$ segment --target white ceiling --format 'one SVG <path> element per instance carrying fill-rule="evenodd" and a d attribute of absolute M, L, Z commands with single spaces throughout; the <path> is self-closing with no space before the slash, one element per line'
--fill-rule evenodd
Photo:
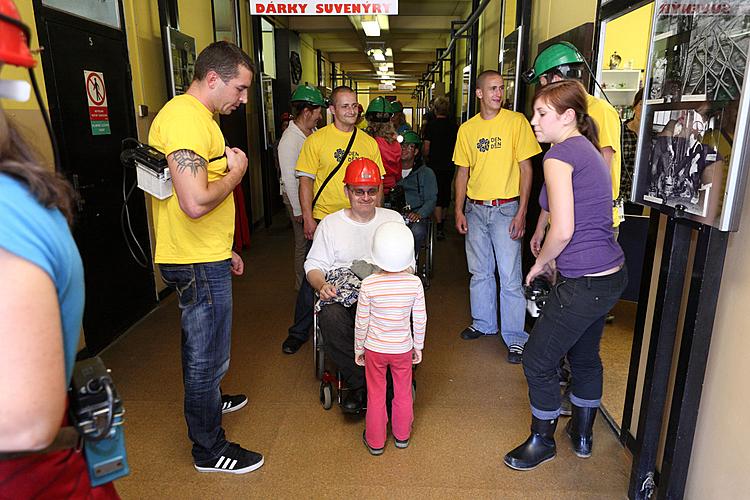
<path fill-rule="evenodd" d="M 398 16 L 388 16 L 389 31 L 381 31 L 381 37 L 366 37 L 362 31 L 357 29 L 347 16 L 288 16 L 284 20 L 289 29 L 312 36 L 315 48 L 325 53 L 330 61 L 341 64 L 344 71 L 360 82 L 377 82 L 375 68 L 365 52 L 369 45 L 380 43 L 393 50 L 395 79 L 398 87 L 413 88 L 430 63 L 436 60 L 436 49 L 446 47 L 450 35 L 451 21 L 465 20 L 471 9 L 471 1 L 441 0 L 400 0 Z"/>

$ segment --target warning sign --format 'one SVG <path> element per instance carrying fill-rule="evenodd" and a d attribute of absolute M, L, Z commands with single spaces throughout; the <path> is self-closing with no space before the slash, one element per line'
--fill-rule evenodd
<path fill-rule="evenodd" d="M 108 108 L 106 90 L 103 74 L 104 73 L 84 70 L 85 88 L 87 97 L 92 133 L 94 135 L 109 135 L 111 133 L 108 115 Z"/>

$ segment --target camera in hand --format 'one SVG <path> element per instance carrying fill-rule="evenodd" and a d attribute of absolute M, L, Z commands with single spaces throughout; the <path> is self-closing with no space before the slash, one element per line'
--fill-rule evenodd
<path fill-rule="evenodd" d="M 551 290 L 551 285 L 548 279 L 542 276 L 537 276 L 532 280 L 531 285 L 525 286 L 525 294 L 527 301 L 527 310 L 531 316 L 535 318 L 539 316 L 541 311 L 546 303 L 548 297 Z"/>

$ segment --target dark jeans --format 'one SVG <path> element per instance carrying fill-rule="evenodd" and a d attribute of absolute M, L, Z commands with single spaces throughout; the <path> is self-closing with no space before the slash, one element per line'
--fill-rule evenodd
<path fill-rule="evenodd" d="M 409 227 L 413 235 L 415 244 L 415 259 L 419 254 L 419 252 L 426 239 L 428 234 L 429 224 L 428 219 L 418 221 L 409 223 Z"/>
<path fill-rule="evenodd" d="M 541 419 L 552 419 L 559 415 L 561 397 L 557 370 L 561 359 L 567 355 L 570 365 L 572 378 L 571 387 L 571 401 L 579 407 L 598 407 L 602 393 L 602 363 L 598 352 L 606 315 L 618 301 L 627 284 L 627 270 L 624 266 L 621 270 L 611 275 L 598 277 L 565 278 L 561 276 L 536 322 L 523 353 L 523 365 L 529 388 L 529 395 L 534 416 Z"/>
<path fill-rule="evenodd" d="M 167 285 L 176 289 L 181 310 L 183 378 L 185 395 L 184 410 L 189 437 L 193 443 L 192 452 L 195 462 L 201 462 L 215 458 L 223 453 L 228 444 L 222 426 L 220 383 L 228 369 L 230 357 L 232 305 L 231 260 L 197 264 L 159 264 L 163 280 Z"/>
<path fill-rule="evenodd" d="M 303 342 L 307 341 L 313 325 L 313 309 L 315 301 L 315 291 L 304 276 L 301 283 L 296 301 L 294 315 L 294 323 L 289 329 L 287 334 L 291 337 L 296 338 Z M 311 239 L 307 241 L 305 256 L 309 253 L 312 243 Z"/>
<path fill-rule="evenodd" d="M 354 355 L 354 324 L 356 313 L 356 303 L 347 308 L 337 303 L 324 305 L 318 314 L 318 322 L 325 345 L 325 352 L 340 371 L 347 386 L 351 389 L 357 389 L 365 385 L 365 376 L 364 367 L 356 365 Z"/>

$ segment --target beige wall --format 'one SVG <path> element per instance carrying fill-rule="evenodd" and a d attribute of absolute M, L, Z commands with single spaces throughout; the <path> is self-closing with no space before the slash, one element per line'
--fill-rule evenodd
<path fill-rule="evenodd" d="M 750 249 L 750 189 L 745 196 L 740 231 L 730 235 L 703 391 L 686 491 L 686 499 L 731 499 L 748 498 L 750 491 L 750 400 L 748 386 L 750 379 L 750 340 L 745 313 L 750 302 L 750 268 L 747 264 L 747 256 Z"/>

